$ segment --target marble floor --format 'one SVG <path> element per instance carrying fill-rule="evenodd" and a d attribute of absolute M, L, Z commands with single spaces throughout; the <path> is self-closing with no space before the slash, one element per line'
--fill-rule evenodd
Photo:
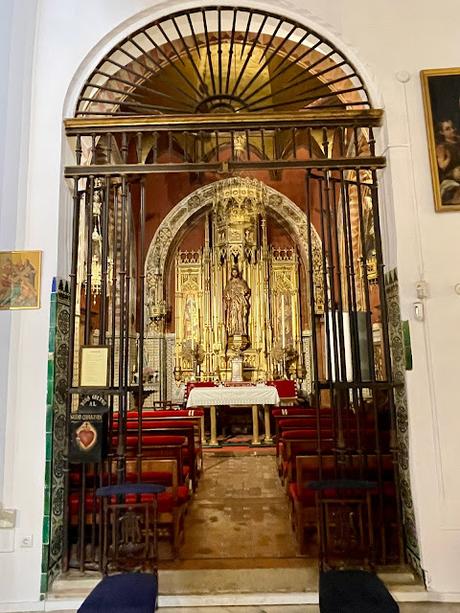
<path fill-rule="evenodd" d="M 315 605 L 284 605 L 282 606 L 269 606 L 241 607 L 237 606 L 227 607 L 172 608 L 159 608 L 157 613 L 319 613 L 319 607 Z M 399 605 L 401 613 L 460 613 L 460 604 L 422 603 L 402 603 Z"/>
<path fill-rule="evenodd" d="M 319 613 L 319 607 L 315 605 L 284 605 L 282 606 L 251 606 L 247 607 L 243 606 L 205 607 L 181 607 L 179 608 L 161 607 L 157 609 L 157 613 Z M 399 605 L 401 613 L 460 613 L 460 604 L 440 603 L 402 603 Z M 76 613 L 76 611 L 53 611 L 53 613 Z"/>
<path fill-rule="evenodd" d="M 229 561 L 236 558 L 240 560 L 257 560 L 296 558 L 297 548 L 288 517 L 288 501 L 277 475 L 275 459 L 274 455 L 252 455 L 246 456 L 214 454 L 205 454 L 204 465 L 204 472 L 186 518 L 184 543 L 180 551 L 180 560 L 206 560 L 217 559 Z"/>

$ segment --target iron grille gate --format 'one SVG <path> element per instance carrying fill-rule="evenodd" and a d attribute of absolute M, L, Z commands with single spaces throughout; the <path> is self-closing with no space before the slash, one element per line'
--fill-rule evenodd
<path fill-rule="evenodd" d="M 82 395 L 97 394 L 106 399 L 109 409 L 106 461 L 77 467 L 67 463 L 66 484 L 64 567 L 102 568 L 101 537 L 103 528 L 95 493 L 97 486 L 123 482 L 126 471 L 126 420 L 130 395 L 140 407 L 145 393 L 142 375 L 135 384 L 129 366 L 136 354 L 137 373 L 143 373 L 144 357 L 146 221 L 145 176 L 154 173 L 210 173 L 214 180 L 238 172 L 269 171 L 279 178 L 281 172 L 304 169 L 305 195 L 304 204 L 309 230 L 308 245 L 314 373 L 314 403 L 318 410 L 318 450 L 321 454 L 319 407 L 327 402 L 333 408 L 336 468 L 336 476 L 346 476 L 352 468 L 364 474 L 369 457 L 376 466 L 377 500 L 374 508 L 378 560 L 383 563 L 403 559 L 403 551 L 399 497 L 397 493 L 398 459 L 393 398 L 378 205 L 377 172 L 386 162 L 375 153 L 374 128 L 381 124 L 382 112 L 373 110 L 340 112 L 324 111 L 271 115 L 230 115 L 66 120 L 66 133 L 73 146 L 75 163 L 64 170 L 73 187 L 73 232 L 71 286 L 71 323 L 68 380 L 67 424 Z M 80 387 L 78 350 L 81 345 L 109 346 L 109 387 Z M 137 473 L 140 479 L 142 458 L 142 420 L 140 416 L 136 457 Z M 321 254 L 312 252 L 311 226 L 315 227 L 321 239 Z M 321 280 L 314 277 L 312 261 L 320 257 Z M 318 299 L 318 282 L 323 286 L 323 300 Z M 114 414 L 118 420 L 114 431 Z"/>

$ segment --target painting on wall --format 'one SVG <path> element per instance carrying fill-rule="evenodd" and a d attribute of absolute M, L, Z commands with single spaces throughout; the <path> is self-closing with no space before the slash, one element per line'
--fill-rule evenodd
<path fill-rule="evenodd" d="M 460 210 L 460 68 L 443 69 L 423 70 L 421 76 L 429 149 L 432 178 L 436 212 Z"/>
<path fill-rule="evenodd" d="M 38 309 L 40 304 L 41 251 L 0 251 L 0 309 L 8 310 L 19 309 Z"/>

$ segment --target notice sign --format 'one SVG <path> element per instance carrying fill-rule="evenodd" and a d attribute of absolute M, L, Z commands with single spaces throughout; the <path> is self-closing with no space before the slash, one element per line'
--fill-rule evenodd
<path fill-rule="evenodd" d="M 105 452 L 106 433 L 106 421 L 107 407 L 86 406 L 88 407 L 82 407 L 76 412 L 71 414 L 70 419 L 70 433 L 69 458 L 70 462 L 100 462 Z"/>
<path fill-rule="evenodd" d="M 108 370 L 109 346 L 81 346 L 80 371 L 80 387 L 106 387 L 108 384 Z"/>

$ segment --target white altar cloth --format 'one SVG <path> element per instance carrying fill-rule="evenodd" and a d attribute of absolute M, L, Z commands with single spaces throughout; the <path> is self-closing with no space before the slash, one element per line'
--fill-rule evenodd
<path fill-rule="evenodd" d="M 215 387 L 196 387 L 192 389 L 188 397 L 187 404 L 187 408 L 202 406 L 215 406 L 228 405 L 232 406 L 265 405 L 278 405 L 280 401 L 279 395 L 277 390 L 274 386 L 260 385 L 254 386 L 232 386 L 227 387 L 223 386 Z"/>
<path fill-rule="evenodd" d="M 270 427 L 269 405 L 277 405 L 280 401 L 279 395 L 277 390 L 274 386 L 260 385 L 255 386 L 242 386 L 196 387 L 192 389 L 188 397 L 187 404 L 187 408 L 198 407 L 209 407 L 211 426 L 211 431 L 210 446 L 218 446 L 216 423 L 216 407 L 224 405 L 231 406 L 249 406 L 252 410 L 252 445 L 260 445 L 258 422 L 258 405 L 263 405 L 264 409 L 265 439 L 265 443 L 271 444 L 272 442 Z"/>

